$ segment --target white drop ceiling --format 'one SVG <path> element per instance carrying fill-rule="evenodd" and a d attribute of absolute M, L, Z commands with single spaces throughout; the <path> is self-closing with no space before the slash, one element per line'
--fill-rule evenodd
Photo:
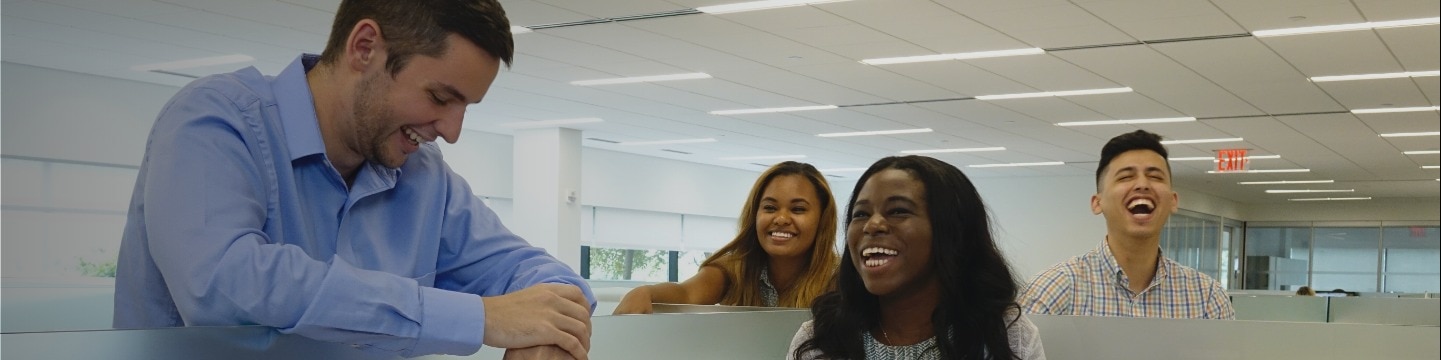
<path fill-rule="evenodd" d="M 1438 149 L 1438 136 L 1381 138 L 1380 133 L 1441 131 L 1437 111 L 1354 115 L 1348 109 L 1438 105 L 1438 77 L 1311 83 L 1307 77 L 1439 69 L 1437 25 L 1267 38 L 1250 37 L 1257 30 L 1437 17 L 1441 4 L 1433 0 L 983 0 L 863 0 L 721 15 L 695 14 L 554 28 L 541 25 L 666 12 L 731 2 L 727 0 L 502 0 L 513 24 L 539 28 L 517 37 L 515 66 L 503 72 L 486 100 L 467 111 L 465 128 L 505 134 L 512 132 L 498 123 L 600 116 L 605 122 L 577 125 L 584 137 L 620 142 L 715 138 L 718 142 L 628 147 L 587 138 L 584 146 L 705 164 L 760 171 L 757 161 L 720 160 L 726 157 L 802 154 L 819 168 L 856 168 L 904 150 L 1001 146 L 1005 151 L 935 154 L 975 177 L 990 178 L 1093 174 L 1100 148 L 1109 137 L 1141 128 L 1175 139 L 1242 137 L 1244 142 L 1170 146 L 1173 157 L 1214 156 L 1215 149 L 1238 148 L 1282 158 L 1251 161 L 1253 169 L 1310 168 L 1309 174 L 1206 174 L 1214 165 L 1206 161 L 1173 162 L 1177 186 L 1247 204 L 1283 203 L 1298 194 L 1265 194 L 1264 189 L 1356 189 L 1345 195 L 1384 198 L 1438 198 L 1438 182 L 1438 155 L 1404 155 L 1403 151 Z M 130 70 L 137 65 L 237 54 L 253 56 L 254 62 L 179 70 L 195 76 L 249 66 L 274 74 L 299 53 L 322 50 L 337 0 L 3 0 L 3 61 L 174 86 L 190 81 L 186 77 Z M 858 63 L 860 59 L 1025 48 L 1054 49 L 1044 55 L 874 66 Z M 1133 93 L 991 101 L 965 100 L 976 95 L 1130 87 Z M 707 72 L 711 79 L 585 87 L 570 85 L 571 80 Z M 1060 127 L 1057 122 L 1175 117 L 1200 117 L 1193 123 Z M 841 109 L 769 114 L 718 116 L 712 110 L 840 104 Z M 930 127 L 936 132 L 882 136 L 823 138 L 815 134 Z M 1335 179 L 1335 184 L 1236 185 L 1240 181 Z M 1063 161 L 1067 166 L 966 168 L 974 164 Z M 835 172 L 837 178 L 853 179 L 858 172 Z"/>

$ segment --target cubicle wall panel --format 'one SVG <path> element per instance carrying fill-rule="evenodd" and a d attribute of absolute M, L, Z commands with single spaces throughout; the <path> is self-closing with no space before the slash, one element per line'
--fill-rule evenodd
<path fill-rule="evenodd" d="M 1435 359 L 1441 356 L 1441 345 L 1436 340 L 1441 334 L 1441 327 L 1253 321 L 1244 321 L 1029 315 L 1040 331 L 1048 360 L 1174 359 Z"/>

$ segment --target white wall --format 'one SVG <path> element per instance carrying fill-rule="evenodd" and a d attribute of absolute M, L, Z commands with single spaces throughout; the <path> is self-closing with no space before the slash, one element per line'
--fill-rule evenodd
<path fill-rule="evenodd" d="M 1247 219 L 1248 207 L 1230 200 L 1203 193 L 1196 192 L 1181 188 L 1174 189 L 1179 195 L 1181 208 L 1192 211 L 1213 215 L 1221 216 L 1228 219 Z"/>
<path fill-rule="evenodd" d="M 751 186 L 761 172 L 705 165 L 591 148 L 582 148 L 582 201 L 585 205 L 734 218 L 738 216 Z"/>
<path fill-rule="evenodd" d="M 448 144 L 443 141 L 438 142 L 447 163 L 456 173 L 466 178 L 474 193 L 484 197 L 512 198 L 512 137 L 505 135 L 464 129 L 456 144 Z"/>
<path fill-rule="evenodd" d="M 1038 273 L 1054 264 L 1083 253 L 1098 245 L 1104 239 L 1106 228 L 1102 216 L 1090 214 L 1089 200 L 1094 193 L 1094 178 L 1089 176 L 1063 176 L 1058 177 L 996 178 L 980 178 L 972 179 L 991 212 L 994 235 L 1013 268 L 1014 275 L 1022 282 L 1027 282 Z"/>
<path fill-rule="evenodd" d="M 586 147 L 582 149 L 582 174 L 581 203 L 585 205 L 662 212 L 734 218 L 738 216 L 749 189 L 759 172 L 705 165 Z M 511 199 L 512 140 L 510 136 L 465 129 L 458 144 L 441 144 L 447 163 L 458 173 L 465 177 L 477 195 Z"/>
<path fill-rule="evenodd" d="M 68 72 L 4 62 L 0 66 L 3 77 L 3 119 L 3 154 L 138 166 L 143 156 L 145 140 L 156 115 L 165 103 L 180 88 Z"/>

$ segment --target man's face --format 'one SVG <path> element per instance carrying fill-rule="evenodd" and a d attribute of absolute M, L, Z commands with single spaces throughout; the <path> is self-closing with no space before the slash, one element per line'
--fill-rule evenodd
<path fill-rule="evenodd" d="M 499 71 L 499 60 L 458 35 L 452 34 L 447 39 L 448 50 L 438 58 L 420 55 L 412 56 L 401 70 L 392 77 L 383 65 L 372 66 L 359 82 L 353 101 L 353 130 L 347 142 L 350 148 L 369 161 L 391 168 L 397 168 L 404 164 L 408 155 L 417 151 L 421 143 L 433 141 L 439 136 L 451 144 L 458 140 L 466 106 L 481 101 Z"/>
<path fill-rule="evenodd" d="M 1132 239 L 1156 238 L 1169 217 L 1178 207 L 1178 195 L 1171 189 L 1171 175 L 1164 158 L 1151 150 L 1133 150 L 1122 153 L 1113 159 L 1102 176 L 1098 193 L 1091 198 L 1092 213 L 1103 215 L 1107 221 L 1108 235 Z"/>

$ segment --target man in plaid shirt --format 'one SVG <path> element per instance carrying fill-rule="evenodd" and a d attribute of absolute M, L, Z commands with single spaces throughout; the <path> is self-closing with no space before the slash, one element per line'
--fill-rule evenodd
<path fill-rule="evenodd" d="M 1171 187 L 1171 171 L 1160 135 L 1140 130 L 1111 138 L 1103 148 L 1096 175 L 1097 193 L 1091 197 L 1092 213 L 1103 215 L 1107 223 L 1107 235 L 1097 248 L 1047 269 L 1033 279 L 1018 299 L 1026 311 L 1039 314 L 1176 318 L 1234 319 L 1234 312 L 1225 289 L 1214 279 L 1162 256 L 1159 244 L 1161 231 L 1170 215 L 1178 209 L 1179 197 Z"/>

